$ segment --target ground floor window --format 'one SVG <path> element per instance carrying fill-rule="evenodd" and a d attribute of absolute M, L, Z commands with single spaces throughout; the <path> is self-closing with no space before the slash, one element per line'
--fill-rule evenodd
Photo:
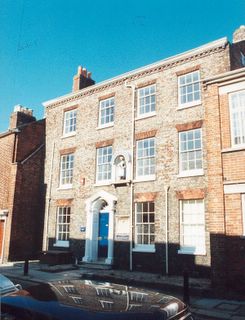
<path fill-rule="evenodd" d="M 199 199 L 197 200 L 181 200 L 180 203 L 180 248 L 179 253 L 192 254 L 206 254 L 205 239 L 205 220 L 204 199 Z"/>
<path fill-rule="evenodd" d="M 137 204 L 136 202 L 135 223 L 135 249 L 138 250 L 147 251 L 151 251 L 155 249 L 154 242 L 155 244 L 155 207 L 154 202 L 138 202 Z"/>
<path fill-rule="evenodd" d="M 70 226 L 70 222 L 71 208 L 69 207 L 58 207 L 57 210 L 56 237 L 56 246 L 62 246 L 67 247 L 69 246 Z"/>

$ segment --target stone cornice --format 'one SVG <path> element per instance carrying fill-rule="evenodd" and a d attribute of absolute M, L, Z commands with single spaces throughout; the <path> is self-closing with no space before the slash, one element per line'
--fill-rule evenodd
<path fill-rule="evenodd" d="M 43 103 L 44 107 L 47 109 L 51 109 L 63 104 L 78 100 L 83 97 L 95 94 L 105 90 L 111 88 L 121 85 L 126 81 L 128 82 L 136 80 L 149 75 L 155 74 L 170 68 L 192 61 L 202 58 L 211 54 L 219 52 L 225 49 L 225 48 L 228 43 L 227 38 L 223 38 L 207 44 L 197 48 L 174 56 L 160 61 L 138 69 L 132 71 L 94 85 L 81 90 L 75 93 L 74 92 Z"/>

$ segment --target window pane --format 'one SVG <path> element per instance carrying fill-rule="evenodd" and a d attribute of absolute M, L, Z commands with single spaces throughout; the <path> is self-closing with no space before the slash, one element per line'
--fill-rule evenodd
<path fill-rule="evenodd" d="M 135 239 L 137 244 L 154 244 L 154 236 L 155 232 L 154 217 L 155 213 L 154 212 L 154 202 L 142 202 L 136 204 L 136 210 L 135 231 Z"/>
<path fill-rule="evenodd" d="M 202 169 L 202 146 L 201 133 L 201 129 L 195 129 L 187 131 L 179 133 L 179 137 L 180 141 L 179 140 L 180 146 L 180 153 L 179 157 L 180 161 L 180 171 L 186 171 L 191 170 Z"/>
<path fill-rule="evenodd" d="M 179 77 L 179 91 L 180 103 L 182 104 L 189 103 L 200 100 L 200 76 L 199 71 L 195 71 L 195 72 L 190 73 Z"/>

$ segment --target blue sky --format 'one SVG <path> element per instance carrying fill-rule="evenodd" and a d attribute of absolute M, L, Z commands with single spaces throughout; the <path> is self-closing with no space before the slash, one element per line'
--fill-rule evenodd
<path fill-rule="evenodd" d="M 195 0 L 174 0 L 170 1 L 160 0 L 65 0 L 1 0 L 0 17 L 0 133 L 8 129 L 9 117 L 15 104 L 20 104 L 34 110 L 34 115 L 39 119 L 43 117 L 43 102 L 70 92 L 72 87 L 72 79 L 77 70 L 78 65 L 82 65 L 92 72 L 92 76 L 96 83 L 134 69 L 157 61 L 193 48 L 225 36 L 232 42 L 232 32 L 245 22 L 245 0 L 207 0 L 203 1 Z"/>

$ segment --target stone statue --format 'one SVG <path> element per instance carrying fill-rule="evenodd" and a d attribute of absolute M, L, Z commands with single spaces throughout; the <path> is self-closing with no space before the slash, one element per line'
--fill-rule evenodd
<path fill-rule="evenodd" d="M 119 160 L 117 164 L 116 170 L 116 174 L 117 180 L 125 180 L 126 178 L 126 162 L 124 156 L 120 155 L 119 158 Z"/>

